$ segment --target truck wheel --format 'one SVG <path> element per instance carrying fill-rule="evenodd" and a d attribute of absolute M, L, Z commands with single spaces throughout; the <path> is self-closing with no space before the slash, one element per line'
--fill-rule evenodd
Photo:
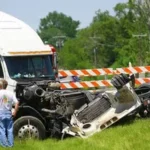
<path fill-rule="evenodd" d="M 43 139 L 45 138 L 45 128 L 43 124 L 38 118 L 30 116 L 24 116 L 18 119 L 14 122 L 14 135 L 19 138 L 21 139 L 28 138 Z"/>

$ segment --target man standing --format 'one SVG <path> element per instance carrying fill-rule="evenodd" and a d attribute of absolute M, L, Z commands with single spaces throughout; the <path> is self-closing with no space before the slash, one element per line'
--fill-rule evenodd
<path fill-rule="evenodd" d="M 6 90 L 8 84 L 6 80 L 0 80 L 0 145 L 4 147 L 12 147 L 14 145 L 13 128 L 13 118 L 16 114 L 18 109 L 19 103 L 14 93 L 10 91 Z M 13 104 L 15 106 L 14 110 L 12 113 L 12 108 Z"/>

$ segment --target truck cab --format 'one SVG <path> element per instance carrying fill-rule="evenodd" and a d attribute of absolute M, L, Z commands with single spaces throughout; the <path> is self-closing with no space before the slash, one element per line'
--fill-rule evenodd
<path fill-rule="evenodd" d="M 26 24 L 20 20 L 10 15 L 0 11 L 0 78 L 5 78 L 8 82 L 8 89 L 12 91 L 14 91 L 16 87 L 17 82 L 27 82 L 41 80 L 55 80 L 55 76 L 57 72 L 56 55 L 56 50 L 53 46 L 49 45 L 45 45 L 41 39 L 35 31 L 30 27 Z"/>
<path fill-rule="evenodd" d="M 42 114 L 41 109 L 42 105 L 37 105 L 37 100 L 34 93 L 32 93 L 32 89 L 36 88 L 34 84 L 38 85 L 45 89 L 48 85 L 48 82 L 51 89 L 55 86 L 51 84 L 56 82 L 57 70 L 57 60 L 56 49 L 51 45 L 45 44 L 41 39 L 37 33 L 29 26 L 22 21 L 10 15 L 0 11 L 0 78 L 4 78 L 8 83 L 7 89 L 14 92 L 19 101 L 20 101 L 19 110 L 16 117 L 14 119 L 14 132 L 16 136 L 20 137 L 24 137 L 24 136 L 31 128 L 32 130 L 34 138 L 36 136 L 39 138 L 44 138 L 47 128 L 47 124 L 46 119 L 44 114 Z M 30 92 L 27 87 L 26 93 L 24 93 L 24 88 L 32 84 Z M 31 121 L 31 125 L 27 122 L 30 120 Z M 28 101 L 31 97 L 33 101 Z M 60 85 L 55 84 L 56 87 Z M 41 89 L 37 89 L 40 91 L 41 93 Z"/>

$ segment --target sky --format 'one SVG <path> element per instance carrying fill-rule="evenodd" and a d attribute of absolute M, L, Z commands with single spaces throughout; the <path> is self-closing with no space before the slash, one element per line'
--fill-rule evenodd
<path fill-rule="evenodd" d="M 95 12 L 100 9 L 102 11 L 108 10 L 112 16 L 114 13 L 113 9 L 116 4 L 119 3 L 127 2 L 127 0 L 0 0 L 0 11 L 2 11 L 11 15 L 23 21 L 35 30 L 37 30 L 39 26 L 40 22 L 40 19 L 46 17 L 46 14 L 47 16 L 49 12 L 57 11 L 58 13 L 62 13 L 68 16 L 72 17 L 72 19 L 76 21 L 80 21 L 80 27 L 78 28 L 84 28 L 90 25 L 94 16 L 95 16 Z"/>

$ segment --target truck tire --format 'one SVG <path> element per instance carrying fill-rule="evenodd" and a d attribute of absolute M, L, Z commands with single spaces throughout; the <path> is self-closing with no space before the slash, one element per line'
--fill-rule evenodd
<path fill-rule="evenodd" d="M 18 118 L 14 123 L 14 133 L 15 137 L 18 137 L 20 139 L 30 138 L 39 139 L 44 139 L 46 134 L 45 134 L 46 132 L 45 127 L 41 121 L 37 118 L 32 116 L 25 116 Z"/>

